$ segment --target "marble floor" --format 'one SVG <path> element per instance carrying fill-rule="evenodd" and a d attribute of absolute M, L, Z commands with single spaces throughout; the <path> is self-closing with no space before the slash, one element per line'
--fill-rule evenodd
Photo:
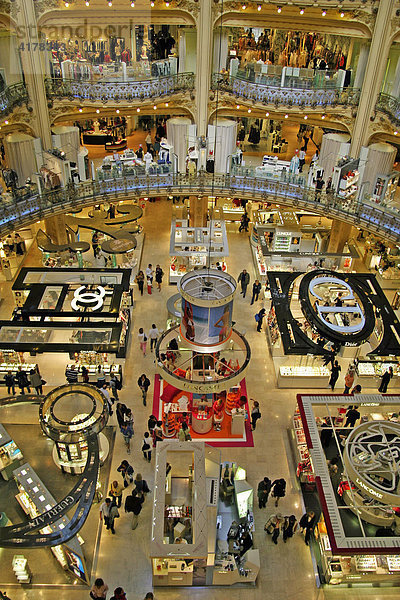
<path fill-rule="evenodd" d="M 297 489 L 295 472 L 287 435 L 295 407 L 296 390 L 276 389 L 275 375 L 265 336 L 256 332 L 255 313 L 261 306 L 250 306 L 250 297 L 243 298 L 238 293 L 235 303 L 233 316 L 239 330 L 245 331 L 252 350 L 252 356 L 246 379 L 249 396 L 260 402 L 262 417 L 254 434 L 255 448 L 223 448 L 220 455 L 223 460 L 234 460 L 247 469 L 247 479 L 255 488 L 260 479 L 267 474 L 271 478 L 284 477 L 287 482 L 287 493 L 280 505 L 280 512 L 302 516 L 302 501 Z M 230 600 L 258 600 L 265 599 L 284 600 L 328 600 L 372 598 L 398 598 L 398 591 L 391 589 L 317 589 L 310 553 L 301 536 L 297 535 L 285 545 L 281 538 L 276 547 L 263 530 L 264 523 L 274 510 L 271 499 L 264 510 L 255 509 L 255 543 L 261 553 L 261 571 L 255 587 L 213 588 L 156 588 L 155 599 L 182 600 L 190 596 L 191 600 L 209 599 L 224 600 L 229 593 Z M 131 531 L 131 517 L 122 513 L 116 527 L 116 535 L 111 535 L 103 529 L 97 562 L 96 575 L 103 578 L 111 590 L 120 585 L 126 590 L 127 600 L 142 600 L 147 592 L 152 590 L 150 562 L 148 556 L 152 507 L 152 497 L 149 493 L 139 519 L 137 530 Z M 136 472 L 141 472 L 152 490 L 153 479 L 153 465 L 144 461 L 140 448 L 151 406 L 143 407 L 137 381 L 139 375 L 145 372 L 153 382 L 149 393 L 153 391 L 155 368 L 152 354 L 143 357 L 139 351 L 137 336 L 138 328 L 144 327 L 146 332 L 154 321 L 160 329 L 164 328 L 167 316 L 166 303 L 168 297 L 176 292 L 176 286 L 168 286 L 167 274 L 160 294 L 156 289 L 151 296 L 138 297 L 135 289 L 135 304 L 129 349 L 124 371 L 124 387 L 120 394 L 121 400 L 132 408 L 135 421 L 135 433 L 130 461 Z M 162 265 L 164 272 L 168 271 L 169 237 L 172 205 L 165 200 L 146 205 L 142 222 L 146 235 L 143 253 L 142 267 L 149 263 Z M 254 272 L 248 234 L 237 232 L 237 226 L 229 225 L 228 270 L 236 279 L 242 269 L 247 268 L 254 282 Z M 14 587 L 7 590 L 11 600 L 83 600 L 89 597 L 88 590 L 66 588 L 58 589 L 23 589 Z M 35 410 L 1 409 L 0 419 L 5 423 L 23 418 L 35 422 Z M 122 459 L 127 457 L 122 437 L 117 431 L 111 470 L 111 478 Z M 1 283 L 0 294 L 4 300 L 0 308 L 1 319 L 11 314 L 11 284 Z M 40 257 L 32 253 L 25 264 L 34 264 Z M 110 423 L 116 425 L 114 414 Z M 51 371 L 52 367 L 49 363 L 46 370 Z"/>

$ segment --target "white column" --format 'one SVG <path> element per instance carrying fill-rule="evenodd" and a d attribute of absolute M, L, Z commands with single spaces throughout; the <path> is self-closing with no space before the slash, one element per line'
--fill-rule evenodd
<path fill-rule="evenodd" d="M 221 32 L 219 29 L 214 33 L 213 48 L 213 73 L 217 73 L 226 68 L 227 59 L 228 55 L 228 36 L 225 30 Z"/>
<path fill-rule="evenodd" d="M 377 15 L 372 39 L 362 91 L 353 130 L 351 146 L 350 152 L 351 156 L 358 156 L 362 146 L 366 144 L 369 136 L 369 128 L 370 118 L 373 112 L 381 87 L 391 43 L 391 37 L 389 33 L 391 30 L 391 19 L 392 19 L 395 0 L 385 0 L 384 2 L 380 2 Z"/>
<path fill-rule="evenodd" d="M 397 64 L 393 82 L 392 87 L 390 94 L 392 96 L 398 98 L 400 95 L 400 56 L 397 61 Z"/>
<path fill-rule="evenodd" d="M 25 79 L 36 122 L 36 134 L 41 137 L 44 149 L 49 149 L 52 147 L 49 115 L 43 75 L 45 71 L 43 63 L 47 56 L 46 52 L 40 51 L 39 43 L 42 41 L 39 37 L 33 0 L 19 0 L 18 4 L 17 21 L 19 29 L 23 36 L 19 42 L 24 44 L 24 50 L 21 51 L 21 57 Z"/>
<path fill-rule="evenodd" d="M 196 106 L 197 130 L 199 136 L 206 135 L 207 131 L 208 117 L 208 105 L 210 85 L 211 60 L 212 50 L 212 0 L 201 0 L 197 31 L 197 60 L 196 93 Z"/>

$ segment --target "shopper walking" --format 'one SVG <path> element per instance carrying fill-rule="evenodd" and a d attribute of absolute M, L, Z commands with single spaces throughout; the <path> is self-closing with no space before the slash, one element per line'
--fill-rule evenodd
<path fill-rule="evenodd" d="M 139 328 L 138 336 L 139 344 L 140 348 L 143 353 L 144 356 L 146 356 L 147 337 L 144 332 L 143 328 Z"/>
<path fill-rule="evenodd" d="M 384 373 L 381 379 L 381 382 L 379 387 L 378 390 L 380 393 L 386 393 L 387 391 L 388 386 L 393 376 L 393 368 L 390 366 L 388 370 Z"/>
<path fill-rule="evenodd" d="M 137 283 L 141 296 L 143 296 L 144 290 L 144 284 L 145 276 L 142 270 L 140 270 L 137 274 L 135 280 L 136 284 Z"/>
<path fill-rule="evenodd" d="M 120 380 L 116 375 L 114 372 L 111 376 L 110 381 L 110 387 L 112 395 L 114 399 L 114 401 L 118 402 L 119 400 L 118 392 L 122 387 Z"/>
<path fill-rule="evenodd" d="M 152 291 L 152 284 L 154 275 L 154 271 L 152 265 L 150 263 L 146 269 L 147 289 L 149 295 L 151 295 Z"/>
<path fill-rule="evenodd" d="M 103 520 L 107 530 L 111 530 L 112 534 L 115 534 L 115 518 L 119 518 L 119 513 L 118 509 L 116 505 L 112 503 L 111 499 L 107 497 L 100 507 L 100 520 Z"/>
<path fill-rule="evenodd" d="M 304 163 L 305 165 L 306 151 L 303 145 L 299 152 L 299 173 L 301 173 L 303 169 Z"/>
<path fill-rule="evenodd" d="M 129 464 L 127 460 L 123 460 L 117 469 L 117 472 L 120 472 L 123 478 L 124 482 L 124 488 L 128 487 L 129 483 L 133 483 L 133 477 L 134 471 L 133 467 Z"/>
<path fill-rule="evenodd" d="M 89 372 L 87 368 L 83 365 L 82 365 L 81 369 L 82 381 L 85 383 L 89 383 Z"/>
<path fill-rule="evenodd" d="M 123 436 L 125 444 L 127 449 L 127 453 L 130 454 L 131 450 L 130 446 L 131 440 L 134 434 L 133 423 L 134 423 L 131 409 L 127 408 L 127 410 L 124 416 L 124 421 L 122 426 L 120 429 Z"/>
<path fill-rule="evenodd" d="M 78 370 L 77 370 L 75 365 L 73 364 L 66 368 L 65 375 L 68 383 L 71 384 L 77 383 L 78 379 Z"/>
<path fill-rule="evenodd" d="M 148 430 L 150 434 L 151 436 L 152 434 L 154 429 L 157 424 L 158 419 L 157 418 L 156 416 L 152 414 L 148 419 Z"/>
<path fill-rule="evenodd" d="M 163 441 L 162 421 L 158 420 L 153 430 L 153 447 L 156 447 L 157 442 Z"/>
<path fill-rule="evenodd" d="M 269 494 L 271 490 L 272 484 L 271 480 L 267 477 L 264 477 L 262 481 L 259 482 L 257 492 L 258 500 L 259 504 L 259 508 L 265 508 L 268 500 Z"/>
<path fill-rule="evenodd" d="M 134 481 L 135 489 L 138 493 L 140 492 L 144 494 L 144 497 L 146 497 L 146 494 L 150 492 L 150 490 L 148 486 L 147 481 L 143 479 L 141 474 L 139 473 L 138 472 Z"/>
<path fill-rule="evenodd" d="M 261 418 L 261 414 L 259 406 L 259 402 L 253 400 L 253 403 L 251 413 L 251 427 L 253 431 L 255 430 L 257 421 Z"/>
<path fill-rule="evenodd" d="M 116 416 L 119 428 L 120 428 L 120 430 L 124 423 L 124 417 L 127 411 L 127 408 L 125 404 L 121 403 L 117 403 L 116 408 Z"/>
<path fill-rule="evenodd" d="M 135 489 L 132 492 L 132 494 L 127 496 L 125 502 L 125 512 L 132 512 L 132 525 L 131 523 L 132 530 L 136 529 L 138 522 L 138 517 L 142 509 L 142 505 L 144 501 L 144 496 L 143 492 L 140 492 Z"/>
<path fill-rule="evenodd" d="M 346 419 L 344 427 L 354 427 L 357 420 L 360 419 L 361 415 L 359 411 L 358 412 L 358 407 L 359 406 L 355 405 L 353 406 L 349 406 L 349 409 L 346 414 Z"/>
<path fill-rule="evenodd" d="M 162 269 L 158 263 L 156 266 L 155 275 L 155 279 L 157 286 L 159 292 L 161 292 L 161 286 L 163 278 L 164 273 Z"/>
<path fill-rule="evenodd" d="M 8 395 L 10 395 L 12 389 L 12 394 L 15 395 L 15 380 L 14 375 L 13 375 L 11 370 L 9 370 L 4 377 L 4 381 L 6 386 L 7 386 L 7 391 Z"/>
<path fill-rule="evenodd" d="M 266 315 L 266 311 L 265 308 L 263 308 L 255 315 L 255 319 L 257 323 L 257 332 L 261 332 L 263 320 Z"/>
<path fill-rule="evenodd" d="M 319 202 L 320 202 L 320 198 L 323 188 L 325 184 L 324 180 L 323 180 L 321 175 L 318 175 L 315 185 L 315 200 Z"/>
<path fill-rule="evenodd" d="M 264 526 L 264 530 L 269 534 L 272 535 L 272 540 L 274 544 L 276 544 L 283 526 L 284 520 L 283 516 L 279 513 L 278 513 L 270 516 L 270 517 Z"/>
<path fill-rule="evenodd" d="M 343 394 L 349 394 L 350 390 L 353 385 L 355 377 L 355 369 L 353 365 L 350 365 L 346 374 L 345 379 L 345 385 Z"/>
<path fill-rule="evenodd" d="M 114 595 L 109 599 L 111 600 L 127 600 L 126 595 L 122 587 L 118 587 L 114 590 Z"/>
<path fill-rule="evenodd" d="M 245 269 L 239 274 L 238 281 L 241 286 L 241 293 L 243 296 L 243 298 L 245 298 L 248 285 L 250 281 L 250 277 L 246 270 Z"/>
<path fill-rule="evenodd" d="M 31 369 L 29 375 L 30 381 L 32 385 L 35 389 L 37 394 L 42 396 L 43 392 L 43 382 L 42 378 L 40 374 L 38 365 L 36 365 L 35 368 Z"/>
<path fill-rule="evenodd" d="M 157 344 L 157 342 L 159 335 L 159 331 L 155 324 L 153 323 L 150 329 L 148 335 L 149 340 L 150 338 L 150 351 L 153 352 L 153 348 L 155 348 Z"/>
<path fill-rule="evenodd" d="M 30 384 L 26 371 L 23 370 L 21 366 L 19 366 L 17 372 L 15 376 L 15 380 L 16 380 L 20 389 L 20 393 L 23 394 L 25 393 L 25 389 L 26 387 L 28 393 L 31 393 Z"/>
<path fill-rule="evenodd" d="M 331 375 L 330 377 L 329 384 L 333 392 L 335 385 L 339 377 L 340 372 L 341 368 L 337 360 L 335 360 L 331 370 Z"/>
<path fill-rule="evenodd" d="M 272 484 L 272 496 L 275 497 L 275 505 L 277 508 L 280 498 L 284 497 L 286 493 L 286 481 L 282 478 L 275 480 Z"/>
<path fill-rule="evenodd" d="M 243 215 L 242 215 L 240 224 L 239 228 L 239 232 L 243 231 L 248 232 L 248 227 L 250 220 L 250 219 L 245 211 Z"/>
<path fill-rule="evenodd" d="M 151 440 L 149 432 L 145 432 L 142 444 L 142 450 L 144 458 L 149 462 L 151 462 L 151 447 L 150 442 Z"/>
<path fill-rule="evenodd" d="M 252 294 L 251 305 L 258 301 L 259 295 L 261 291 L 261 284 L 257 278 L 253 284 L 252 290 Z"/>
<path fill-rule="evenodd" d="M 146 403 L 147 393 L 150 386 L 150 381 L 144 373 L 138 378 L 138 382 L 137 382 L 142 394 L 143 405 L 146 406 Z"/>
<path fill-rule="evenodd" d="M 309 511 L 304 514 L 301 518 L 299 523 L 300 527 L 300 531 L 305 533 L 305 545 L 309 545 L 310 538 L 313 531 L 315 525 L 316 519 L 315 513 L 313 511 Z"/>
<path fill-rule="evenodd" d="M 109 589 L 102 578 L 97 578 L 94 583 L 91 589 L 90 594 L 90 598 L 92 598 L 92 600 L 105 600 L 108 589 Z"/>
<path fill-rule="evenodd" d="M 110 486 L 109 495 L 114 501 L 117 506 L 117 507 L 121 507 L 122 501 L 123 487 L 122 485 L 117 482 L 119 481 L 114 480 L 111 484 Z"/>
<path fill-rule="evenodd" d="M 114 401 L 111 397 L 108 388 L 109 387 L 105 382 L 102 387 L 101 386 L 100 391 L 106 400 L 109 411 L 110 416 L 114 413 L 112 409 Z"/>
<path fill-rule="evenodd" d="M 284 517 L 283 532 L 283 540 L 286 544 L 287 539 L 292 538 L 298 527 L 298 523 L 296 518 L 294 514 L 289 516 Z"/>

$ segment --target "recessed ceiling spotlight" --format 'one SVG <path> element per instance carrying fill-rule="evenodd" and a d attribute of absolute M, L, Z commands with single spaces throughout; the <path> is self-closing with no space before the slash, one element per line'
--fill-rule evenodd
<path fill-rule="evenodd" d="M 266 112 L 266 117 L 270 116 L 269 115 L 269 112 Z"/>
<path fill-rule="evenodd" d="M 288 117 L 288 114 L 285 114 L 285 119 L 289 118 Z"/>
<path fill-rule="evenodd" d="M 300 11 L 300 15 L 303 15 L 305 11 L 304 8 L 301 8 Z"/>
<path fill-rule="evenodd" d="M 257 10 L 260 11 L 261 11 L 262 7 L 260 3 L 257 7 Z"/>
<path fill-rule="evenodd" d="M 322 10 L 322 16 L 326 16 L 327 12 L 326 10 Z"/>
<path fill-rule="evenodd" d="M 249 107 L 248 112 L 249 113 L 251 113 L 251 109 Z"/>
<path fill-rule="evenodd" d="M 282 12 L 282 8 L 281 7 L 277 7 L 277 12 L 280 14 Z"/>
<path fill-rule="evenodd" d="M 346 14 L 342 11 L 340 14 L 340 16 L 342 19 L 345 15 Z"/>

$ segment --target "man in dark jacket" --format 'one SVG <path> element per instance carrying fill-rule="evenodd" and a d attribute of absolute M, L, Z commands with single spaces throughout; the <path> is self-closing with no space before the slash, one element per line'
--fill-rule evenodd
<path fill-rule="evenodd" d="M 133 512 L 132 525 L 132 530 L 136 529 L 138 522 L 138 517 L 141 511 L 144 500 L 144 496 L 143 492 L 140 492 L 136 489 L 134 489 L 131 495 L 126 497 L 125 504 L 125 512 Z"/>
<path fill-rule="evenodd" d="M 138 385 L 141 390 L 142 393 L 143 405 L 146 406 L 146 402 L 147 392 L 150 385 L 150 381 L 145 374 L 143 374 L 139 377 L 138 381 Z"/>
<path fill-rule="evenodd" d="M 21 394 L 24 394 L 24 391 L 26 387 L 29 394 L 30 392 L 30 384 L 27 373 L 23 370 L 21 366 L 19 366 L 18 370 L 15 376 L 15 380 L 16 380 L 21 391 Z"/>
<path fill-rule="evenodd" d="M 261 284 L 257 278 L 253 284 L 252 292 L 252 296 L 251 305 L 253 305 L 254 301 L 258 301 L 259 296 L 261 289 Z"/>
<path fill-rule="evenodd" d="M 258 495 L 259 507 L 260 509 L 266 507 L 270 491 L 272 486 L 272 482 L 271 481 L 268 477 L 264 477 L 264 479 L 258 484 L 257 497 Z"/>
<path fill-rule="evenodd" d="M 241 284 L 241 292 L 244 298 L 246 295 L 247 287 L 250 281 L 250 277 L 246 270 L 244 269 L 240 274 L 238 278 L 238 282 Z"/>

